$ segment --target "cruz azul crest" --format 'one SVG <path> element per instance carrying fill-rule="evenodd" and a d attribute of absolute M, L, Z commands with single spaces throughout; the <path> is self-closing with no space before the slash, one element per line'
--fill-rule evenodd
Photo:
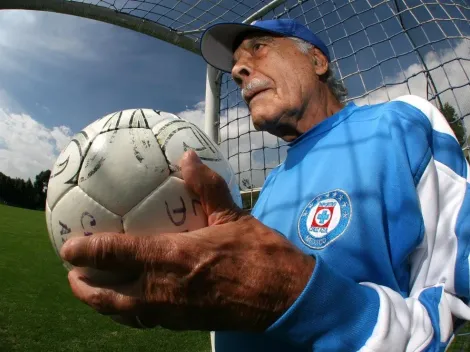
<path fill-rule="evenodd" d="M 313 249 L 321 249 L 325 247 L 335 240 L 344 233 L 350 221 L 352 213 L 351 203 L 348 195 L 343 190 L 335 190 L 321 194 L 316 197 L 306 206 L 301 214 L 298 225 L 298 230 L 300 238 L 304 244 Z"/>

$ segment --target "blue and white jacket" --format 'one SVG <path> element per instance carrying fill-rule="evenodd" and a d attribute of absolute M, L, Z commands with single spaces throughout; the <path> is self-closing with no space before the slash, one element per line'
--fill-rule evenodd
<path fill-rule="evenodd" d="M 425 100 L 415 96 L 404 96 L 387 103 L 360 107 L 351 102 L 339 112 L 314 127 L 290 144 L 286 160 L 269 174 L 252 214 L 266 225 L 278 231 L 306 253 L 316 257 L 316 267 L 305 289 L 288 311 L 263 334 L 251 334 L 236 332 L 216 332 L 212 347 L 216 352 L 287 351 L 443 351 L 450 342 L 460 321 L 470 320 L 469 290 L 470 213 L 469 168 L 454 134 L 439 110 Z"/>

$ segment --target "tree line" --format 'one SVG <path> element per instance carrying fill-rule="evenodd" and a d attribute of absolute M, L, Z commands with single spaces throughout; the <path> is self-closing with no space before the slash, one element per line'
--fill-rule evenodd
<path fill-rule="evenodd" d="M 463 124 L 463 119 L 459 119 L 459 117 L 456 112 L 453 106 L 446 102 L 440 110 L 446 119 L 453 131 L 460 145 L 463 146 L 466 141 L 466 137 L 465 128 Z"/>
<path fill-rule="evenodd" d="M 50 169 L 42 172 L 35 176 L 34 184 L 30 178 L 26 181 L 20 178 L 12 178 L 0 172 L 0 203 L 13 206 L 36 210 L 45 210 L 45 206 L 47 191 L 47 186 L 51 173 Z"/>

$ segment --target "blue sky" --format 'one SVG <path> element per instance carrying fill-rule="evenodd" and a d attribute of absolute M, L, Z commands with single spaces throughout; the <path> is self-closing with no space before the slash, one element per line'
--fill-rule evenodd
<path fill-rule="evenodd" d="M 36 118 L 49 128 L 65 123 L 75 132 L 84 127 L 84 123 L 92 121 L 103 115 L 120 109 L 136 107 L 156 107 L 165 111 L 178 112 L 203 100 L 205 93 L 205 63 L 201 57 L 164 42 L 136 32 L 99 22 L 76 17 L 44 12 L 18 11 L 1 11 L 0 20 L 8 38 L 2 41 L 2 64 L 0 68 L 0 87 L 17 102 L 12 111 L 20 110 Z"/>
<path fill-rule="evenodd" d="M 201 57 L 149 36 L 108 24 L 76 17 L 45 12 L 2 10 L 0 17 L 0 171 L 12 177 L 28 178 L 51 166 L 72 135 L 93 121 L 111 112 L 129 108 L 153 108 L 174 113 L 199 125 L 203 125 L 206 64 Z M 337 75 L 343 78 L 351 96 L 358 105 L 382 102 L 410 93 L 426 97 L 426 83 L 419 60 L 389 4 L 377 1 L 334 1 L 339 11 L 333 12 L 331 2 L 325 2 L 315 8 L 307 6 L 295 7 L 295 1 L 287 0 L 293 6 L 288 15 L 308 24 L 329 45 Z M 421 55 L 428 66 L 439 91 L 446 91 L 441 97 L 458 108 L 458 113 L 470 115 L 469 89 L 470 61 L 455 61 L 456 57 L 468 57 L 469 40 L 456 38 L 470 35 L 469 23 L 461 20 L 447 21 L 447 17 L 463 18 L 457 6 L 447 6 L 444 14 L 440 6 L 419 6 L 403 13 L 404 24 L 410 28 L 409 34 L 420 48 Z M 221 124 L 227 126 L 221 130 L 222 141 L 252 129 L 246 108 L 243 104 L 232 106 L 233 102 L 240 100 L 230 80 L 221 93 L 228 94 L 221 107 L 230 107 L 222 112 Z M 285 154 L 284 149 L 266 152 L 264 158 L 260 150 L 230 159 L 235 169 L 274 167 Z M 256 133 L 222 143 L 221 148 L 229 155 L 265 146 L 273 147 L 278 145 L 278 141 L 270 136 Z M 243 172 L 242 176 L 251 179 L 253 184 L 262 185 L 265 172 Z M 418 28 L 418 23 L 433 18 L 440 18 Z M 445 36 L 457 36 L 451 40 L 440 40 Z M 448 89 L 466 84 L 463 88 Z M 367 4 L 375 6 L 372 11 Z M 367 90 L 372 93 L 362 96 Z"/>

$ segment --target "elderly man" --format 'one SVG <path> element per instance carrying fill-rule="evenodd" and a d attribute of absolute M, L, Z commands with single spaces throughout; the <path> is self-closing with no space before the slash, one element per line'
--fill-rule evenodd
<path fill-rule="evenodd" d="M 216 330 L 214 349 L 218 352 L 241 351 L 439 351 L 448 345 L 457 326 L 470 319 L 469 296 L 470 206 L 468 166 L 451 129 L 437 109 L 422 98 L 405 96 L 388 103 L 361 107 L 340 102 L 345 92 L 331 74 L 329 51 L 319 38 L 306 28 L 292 20 L 271 20 L 250 24 L 219 24 L 208 29 L 202 39 L 201 47 L 204 58 L 218 69 L 231 72 L 249 108 L 255 126 L 287 141 L 290 146 L 286 160 L 269 174 L 252 215 L 246 214 L 234 205 L 223 180 L 202 164 L 194 152 L 187 153 L 181 163 L 183 177 L 188 186 L 199 196 L 210 221 L 207 228 L 182 235 L 173 234 L 136 238 L 123 234 L 104 234 L 69 240 L 62 249 L 62 257 L 76 266 L 90 265 L 103 270 L 126 270 L 135 273 L 137 280 L 119 285 L 105 285 L 91 281 L 76 270 L 70 272 L 69 281 L 75 295 L 101 313 L 121 316 L 123 321 L 131 322 L 136 316 L 140 326 L 161 326 L 172 329 Z"/>

